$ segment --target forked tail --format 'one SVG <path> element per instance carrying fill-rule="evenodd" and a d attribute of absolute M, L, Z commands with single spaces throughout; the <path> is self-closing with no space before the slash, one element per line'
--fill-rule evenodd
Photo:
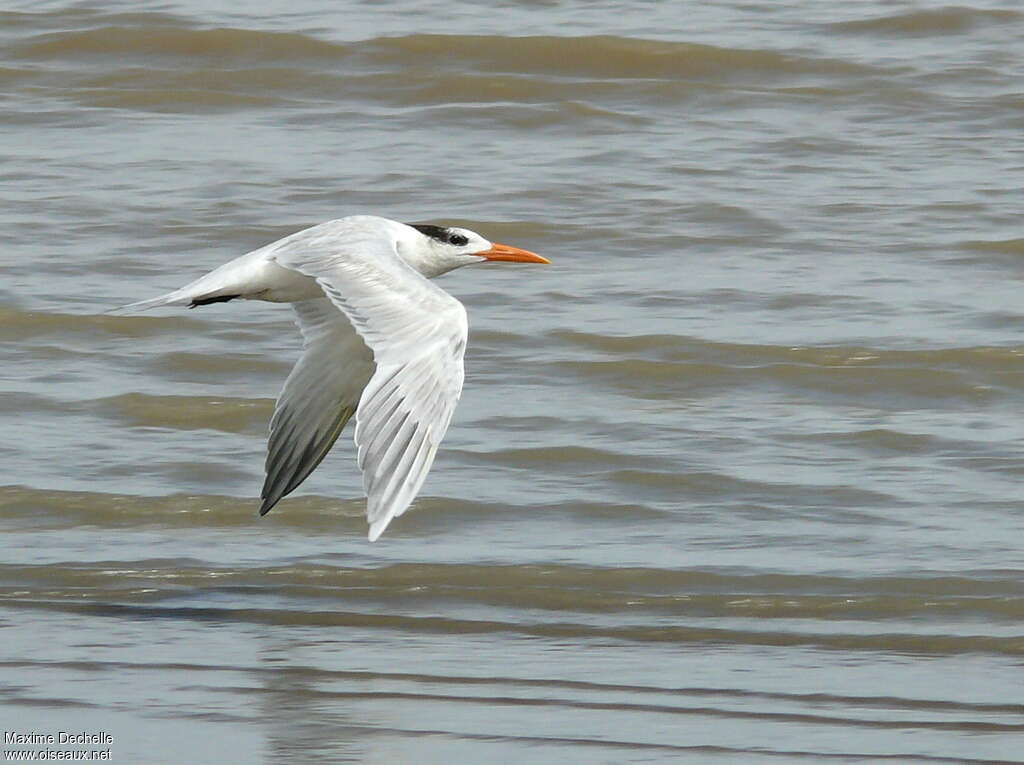
<path fill-rule="evenodd" d="M 190 297 L 188 288 L 184 288 L 153 298 L 110 309 L 106 313 L 118 314 L 123 313 L 147 310 L 153 308 L 166 305 L 187 305 L 192 303 L 193 299 Z"/>

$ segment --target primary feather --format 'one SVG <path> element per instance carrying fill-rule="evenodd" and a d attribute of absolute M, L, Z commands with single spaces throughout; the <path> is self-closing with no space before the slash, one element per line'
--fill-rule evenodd
<path fill-rule="evenodd" d="M 281 499 L 300 485 L 325 457 L 351 416 L 356 416 L 355 441 L 366 494 L 370 541 L 376 540 L 392 520 L 406 511 L 424 483 L 462 391 L 468 323 L 464 306 L 427 279 L 469 263 L 494 260 L 546 263 L 545 259 L 527 251 L 489 242 L 469 230 L 431 226 L 412 226 L 373 216 L 352 216 L 314 226 L 235 259 L 186 286 L 165 295 L 125 306 L 122 310 L 140 310 L 165 305 L 197 306 L 240 298 L 292 303 L 304 343 L 303 355 L 286 380 L 272 416 L 260 513 L 265 514 Z"/>

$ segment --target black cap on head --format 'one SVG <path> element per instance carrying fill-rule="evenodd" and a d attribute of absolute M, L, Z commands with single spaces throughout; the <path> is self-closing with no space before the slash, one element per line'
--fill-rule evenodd
<path fill-rule="evenodd" d="M 419 231 L 423 234 L 438 241 L 448 243 L 448 228 L 429 224 L 405 224 Z"/>

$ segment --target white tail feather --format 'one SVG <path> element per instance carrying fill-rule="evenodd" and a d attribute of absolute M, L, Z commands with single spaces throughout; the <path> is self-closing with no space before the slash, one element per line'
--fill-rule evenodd
<path fill-rule="evenodd" d="M 278 266 L 268 255 L 268 248 L 263 248 L 242 256 L 225 264 L 179 289 L 158 297 L 133 303 L 113 310 L 116 313 L 145 310 L 166 305 L 190 305 L 194 303 L 202 304 L 237 298 L 266 300 L 272 302 L 294 302 L 323 296 L 323 292 L 313 279 L 297 271 Z"/>
<path fill-rule="evenodd" d="M 193 299 L 188 292 L 187 288 L 178 290 L 150 299 L 140 301 L 108 310 L 106 313 L 122 313 L 147 310 L 153 308 L 166 305 L 185 305 L 190 303 Z"/>

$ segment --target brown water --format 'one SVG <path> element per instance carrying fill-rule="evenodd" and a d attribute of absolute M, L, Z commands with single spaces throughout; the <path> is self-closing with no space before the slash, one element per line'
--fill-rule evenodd
<path fill-rule="evenodd" d="M 1024 762 L 1024 504 L 1024 344 L 1021 330 L 1024 13 L 1015 3 L 502 3 L 216 3 L 15 2 L 0 14 L 0 208 L 1 464 L 0 707 L 6 732 L 107 732 L 109 749 L 118 763 L 333 763 Z M 266 518 L 256 518 L 268 416 L 300 345 L 287 307 L 237 303 L 119 318 L 103 311 L 174 288 L 220 262 L 307 225 L 354 212 L 455 223 L 551 257 L 552 268 L 483 267 L 456 272 L 441 283 L 467 304 L 472 324 L 465 396 L 421 498 L 376 544 L 367 543 L 359 479 L 347 437 L 307 483 Z"/>

